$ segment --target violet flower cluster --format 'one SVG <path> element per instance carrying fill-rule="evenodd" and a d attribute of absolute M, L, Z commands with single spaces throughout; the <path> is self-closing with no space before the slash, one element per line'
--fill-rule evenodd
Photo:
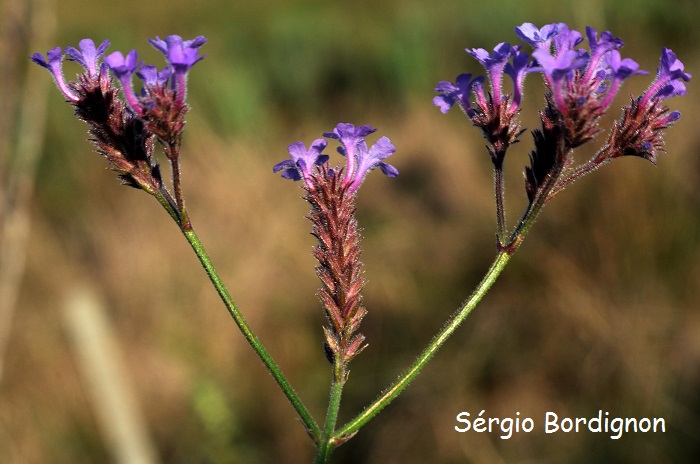
<path fill-rule="evenodd" d="M 29 58 L 50 72 L 58 88 L 75 110 L 76 116 L 90 126 L 91 140 L 100 154 L 106 157 L 111 167 L 127 185 L 142 189 L 169 204 L 171 213 L 177 216 L 182 226 L 187 224 L 180 186 L 179 157 L 182 133 L 185 125 L 184 117 L 189 108 L 185 101 L 187 90 L 187 77 L 190 69 L 203 58 L 197 50 L 208 40 L 201 36 L 191 40 L 184 40 L 175 34 L 163 40 L 157 37 L 148 41 L 165 56 L 167 64 L 160 70 L 139 60 L 135 49 L 125 55 L 118 51 L 104 56 L 110 44 L 107 39 L 96 47 L 92 39 L 87 38 L 80 41 L 79 48 L 67 47 L 64 52 L 58 47 L 48 51 L 46 56 L 36 53 Z M 161 144 L 172 168 L 175 199 L 163 184 L 159 166 L 153 155 L 156 140 Z M 79 64 L 84 70 L 75 81 L 66 81 L 62 69 L 64 57 Z M 142 82 L 138 94 L 133 88 L 134 73 Z M 118 98 L 119 88 L 115 86 L 109 70 L 120 83 L 123 101 Z"/>
<path fill-rule="evenodd" d="M 680 118 L 680 113 L 665 106 L 666 99 L 686 94 L 685 84 L 691 77 L 671 49 L 663 48 L 655 79 L 643 94 L 633 98 L 622 110 L 622 116 L 612 127 L 606 142 L 588 162 L 572 169 L 574 149 L 595 139 L 601 131 L 600 118 L 608 111 L 624 80 L 633 76 L 646 74 L 633 59 L 622 57 L 619 51 L 624 42 L 608 31 L 599 34 L 594 28 L 586 27 L 586 37 L 562 23 L 551 24 L 538 28 L 529 22 L 515 28 L 516 34 L 534 50 L 529 57 L 519 46 L 500 42 L 491 53 L 483 49 L 467 49 L 467 53 L 484 66 L 490 85 L 490 93 L 483 88 L 485 77 L 460 74 L 454 83 L 446 81 L 438 83 L 433 103 L 445 114 L 456 104 L 485 136 L 495 171 L 499 234 L 499 248 L 512 250 L 517 245 L 522 226 L 545 203 L 570 183 L 615 158 L 632 155 L 641 157 L 655 163 L 659 152 L 664 152 L 663 132 Z M 530 165 L 525 169 L 526 191 L 531 206 L 509 240 L 505 237 L 504 228 L 502 164 L 508 147 L 517 141 L 522 132 L 518 119 L 526 74 L 538 73 L 543 76 L 546 89 L 544 110 L 540 112 L 541 128 L 532 132 L 535 147 L 530 156 Z M 504 93 L 503 84 L 504 73 L 512 80 L 512 94 Z M 588 48 L 580 47 L 587 38 Z"/>
<path fill-rule="evenodd" d="M 330 362 L 341 366 L 336 372 L 336 381 L 343 382 L 347 379 L 347 363 L 365 347 L 365 337 L 357 332 L 360 323 L 367 311 L 362 304 L 361 290 L 365 282 L 362 276 L 362 264 L 360 260 L 360 232 L 355 215 L 355 194 L 369 171 L 378 168 L 389 177 L 396 177 L 399 171 L 393 166 L 383 161 L 395 152 L 395 147 L 387 137 L 381 137 L 369 149 L 364 138 L 375 132 L 376 128 L 366 125 L 356 127 L 352 124 L 340 123 L 331 132 L 323 133 L 324 137 L 337 140 L 340 144 L 337 151 L 346 158 L 346 166 L 331 168 L 328 163 L 330 155 L 322 154 L 328 142 L 323 139 L 315 139 L 308 148 L 301 142 L 292 143 L 288 149 L 290 158 L 275 165 L 272 172 L 282 172 L 282 177 L 293 180 L 303 180 L 306 200 L 312 206 L 308 217 L 312 223 L 312 234 L 319 240 L 312 253 L 319 263 L 316 272 L 323 285 L 318 293 L 329 324 L 325 329 L 325 351 Z"/>

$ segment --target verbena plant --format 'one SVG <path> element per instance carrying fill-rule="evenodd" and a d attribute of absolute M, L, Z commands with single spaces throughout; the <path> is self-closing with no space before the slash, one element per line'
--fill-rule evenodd
<path fill-rule="evenodd" d="M 333 449 L 351 438 L 406 388 L 485 295 L 523 241 L 545 204 L 572 182 L 621 156 L 637 156 L 656 163 L 658 153 L 664 152 L 663 134 L 681 115 L 664 105 L 667 98 L 686 94 L 685 84 L 691 77 L 672 51 L 664 47 L 655 78 L 643 94 L 630 99 L 599 150 L 585 163 L 574 165 L 573 150 L 596 139 L 603 130 L 599 124 L 626 78 L 645 74 L 633 60 L 619 56 L 623 42 L 607 31 L 599 35 L 593 28 L 586 28 L 586 37 L 562 23 L 538 27 L 526 22 L 514 32 L 534 50 L 529 56 L 520 45 L 498 44 L 491 53 L 481 48 L 466 51 L 486 68 L 486 77 L 463 73 L 453 82 L 439 82 L 433 102 L 444 114 L 456 105 L 482 133 L 494 168 L 496 216 L 496 258 L 474 291 L 451 317 L 412 364 L 367 407 L 343 426 L 336 424 L 343 390 L 348 380 L 349 364 L 365 347 L 365 337 L 358 331 L 366 312 L 361 293 L 365 282 L 360 258 L 362 238 L 355 215 L 357 192 L 368 172 L 377 168 L 390 177 L 398 176 L 398 169 L 384 161 L 397 150 L 387 137 L 381 137 L 369 148 L 365 138 L 377 130 L 370 126 L 341 123 L 308 146 L 299 141 L 289 145 L 289 158 L 272 167 L 285 178 L 298 181 L 311 208 L 308 218 L 318 243 L 313 250 L 321 286 L 317 294 L 328 321 L 323 333 L 325 354 L 331 367 L 330 398 L 324 423 L 315 420 L 231 298 L 191 223 L 181 185 L 180 153 L 186 113 L 187 76 L 191 68 L 203 58 L 198 52 L 207 39 L 201 36 L 187 41 L 176 35 L 148 40 L 167 60 L 163 70 L 139 61 L 135 49 L 125 55 L 117 51 L 105 56 L 109 40 L 96 47 L 91 38 L 80 41 L 79 48 L 57 48 L 30 58 L 49 71 L 78 118 L 89 125 L 90 141 L 126 185 L 141 189 L 156 198 L 182 231 L 245 339 L 256 352 L 298 414 L 317 450 L 316 463 L 328 463 Z M 542 127 L 531 132 L 535 143 L 525 173 L 526 208 L 512 230 L 506 224 L 503 168 L 507 150 L 523 135 L 519 115 L 525 77 L 533 72 L 542 75 L 545 84 L 544 107 L 539 113 Z M 328 139 L 337 140 L 345 165 L 332 165 L 324 152 Z M 63 58 L 79 63 L 86 70 L 68 83 L 62 73 Z M 155 155 L 156 146 L 161 149 L 170 167 L 171 181 L 168 188 Z M 512 93 L 503 92 L 504 73 L 512 80 Z M 141 82 L 136 90 L 132 82 L 134 73 Z M 588 49 L 580 47 L 587 37 Z M 490 91 L 483 86 L 488 78 Z"/>

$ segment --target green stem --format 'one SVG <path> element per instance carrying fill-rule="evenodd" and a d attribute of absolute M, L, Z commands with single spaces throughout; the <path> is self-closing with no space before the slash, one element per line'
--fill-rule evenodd
<path fill-rule="evenodd" d="M 196 254 L 224 304 L 245 338 L 265 365 L 299 415 L 307 431 L 313 440 L 317 442 L 321 434 L 320 430 L 313 418 L 289 383 L 279 367 L 250 327 L 221 280 L 201 242 L 190 225 L 188 229 L 180 228 Z"/>
<path fill-rule="evenodd" d="M 500 251 L 485 276 L 460 309 L 455 312 L 449 321 L 424 350 L 412 365 L 369 406 L 335 433 L 334 438 L 341 440 L 348 435 L 356 433 L 361 427 L 373 418 L 402 392 L 421 371 L 438 350 L 455 331 L 486 294 L 503 270 L 512 255 L 505 251 Z"/>
<path fill-rule="evenodd" d="M 334 372 L 333 379 L 331 384 L 330 397 L 324 429 L 317 445 L 317 451 L 315 464 L 328 464 L 331 453 L 338 443 L 333 437 L 341 402 L 342 393 L 346 380 L 346 370 L 344 366 L 344 362 L 336 354 L 336 359 L 334 363 Z"/>
<path fill-rule="evenodd" d="M 178 211 L 177 206 L 167 190 L 163 187 L 160 191 L 156 191 L 154 195 L 161 205 L 168 213 L 175 222 L 181 227 L 181 220 L 180 215 Z"/>
<path fill-rule="evenodd" d="M 506 227 L 504 192 L 504 177 L 502 165 L 500 166 L 495 166 L 494 173 L 494 185 L 496 205 L 497 221 L 497 239 L 499 248 L 505 245 L 507 231 Z"/>

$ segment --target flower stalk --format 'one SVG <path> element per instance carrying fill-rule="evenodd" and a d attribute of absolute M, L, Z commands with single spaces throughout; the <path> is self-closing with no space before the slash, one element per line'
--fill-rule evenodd
<path fill-rule="evenodd" d="M 359 414 L 337 430 L 334 436 L 340 439 L 354 434 L 404 391 L 427 364 L 430 360 L 462 323 L 488 292 L 511 258 L 511 253 L 504 251 L 500 251 L 484 277 L 467 300 L 450 318 L 448 322 L 422 352 L 410 367 L 394 382 L 384 390 L 382 394 Z"/>

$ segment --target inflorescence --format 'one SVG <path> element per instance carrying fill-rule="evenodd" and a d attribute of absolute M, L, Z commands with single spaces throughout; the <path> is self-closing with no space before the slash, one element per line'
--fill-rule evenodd
<path fill-rule="evenodd" d="M 466 49 L 468 53 L 484 66 L 490 85 L 490 93 L 483 88 L 485 77 L 460 74 L 454 83 L 445 81 L 436 84 L 433 103 L 445 114 L 456 104 L 485 137 L 495 170 L 499 249 L 513 251 L 520 242 L 521 226 L 557 193 L 575 180 L 614 159 L 623 156 L 637 156 L 656 163 L 658 153 L 664 152 L 663 132 L 680 118 L 680 113 L 665 106 L 665 99 L 686 94 L 685 84 L 691 77 L 671 49 L 663 48 L 655 80 L 642 95 L 633 98 L 622 110 L 622 116 L 613 126 L 605 143 L 592 159 L 572 169 L 573 149 L 594 140 L 601 131 L 600 119 L 608 111 L 624 80 L 632 76 L 648 74 L 633 59 L 623 58 L 618 51 L 624 44 L 609 31 L 601 33 L 587 26 L 588 50 L 579 47 L 585 40 L 581 33 L 570 29 L 563 23 L 551 24 L 538 28 L 529 22 L 515 28 L 516 34 L 534 50 L 530 56 L 521 51 L 522 45 L 498 44 L 491 53 L 483 49 Z M 530 156 L 530 165 L 525 169 L 526 191 L 530 205 L 517 229 L 508 237 L 505 232 L 505 214 L 503 210 L 502 166 L 507 149 L 518 140 L 523 131 L 518 120 L 525 78 L 529 73 L 541 73 L 545 84 L 545 107 L 540 113 L 542 128 L 533 131 L 534 148 Z M 505 94 L 502 86 L 504 73 L 512 79 L 513 94 Z"/>
<path fill-rule="evenodd" d="M 166 57 L 167 65 L 162 70 L 138 60 L 137 51 L 133 50 L 124 55 L 117 50 L 102 59 L 110 44 L 107 39 L 98 46 L 89 38 L 81 40 L 78 49 L 69 46 L 63 53 L 60 47 L 48 51 L 46 57 L 38 53 L 29 57 L 36 63 L 49 70 L 58 88 L 75 110 L 76 116 L 90 126 L 91 140 L 100 154 L 107 158 L 110 166 L 127 185 L 145 190 L 169 205 L 169 209 L 183 227 L 188 225 L 180 185 L 179 158 L 182 134 L 185 124 L 184 117 L 190 107 L 185 102 L 187 87 L 187 75 L 192 66 L 203 58 L 197 50 L 208 40 L 201 36 L 191 40 L 184 40 L 175 34 L 163 40 L 157 37 L 148 41 Z M 175 195 L 174 199 L 163 184 L 160 168 L 153 155 L 156 140 L 160 143 L 171 165 Z M 64 58 L 77 63 L 85 69 L 74 81 L 67 82 L 61 69 Z M 132 81 L 134 73 L 142 82 L 140 92 L 135 92 Z M 110 76 L 109 70 L 120 83 L 123 101 L 118 98 L 119 90 Z"/>
<path fill-rule="evenodd" d="M 346 167 L 328 167 L 329 155 L 321 153 L 327 145 L 326 139 L 313 140 L 308 150 L 301 141 L 288 146 L 290 158 L 275 165 L 272 172 L 282 171 L 282 177 L 293 180 L 303 180 L 304 198 L 312 206 L 308 217 L 312 224 L 312 234 L 318 239 L 313 254 L 319 263 L 316 272 L 322 284 L 318 294 L 323 306 L 329 325 L 325 329 L 325 351 L 330 362 L 342 364 L 344 373 L 348 362 L 365 347 L 365 337 L 357 332 L 360 322 L 367 312 L 362 303 L 361 291 L 365 283 L 360 260 L 360 232 L 355 216 L 355 195 L 368 172 L 378 167 L 388 177 L 398 176 L 398 169 L 383 161 L 395 152 L 395 147 L 387 137 L 381 137 L 369 149 L 364 138 L 377 130 L 366 124 L 356 127 L 352 124 L 342 123 L 336 126 L 332 132 L 324 133 L 324 137 L 339 141 L 338 152 L 346 158 Z"/>
<path fill-rule="evenodd" d="M 588 26 L 585 37 L 562 22 L 538 28 L 527 22 L 514 30 L 534 51 L 529 55 L 521 50 L 523 46 L 500 42 L 492 52 L 479 48 L 465 50 L 486 69 L 486 77 L 460 74 L 454 82 L 438 82 L 433 103 L 445 114 L 455 105 L 481 130 L 494 166 L 497 219 L 497 246 L 502 252 L 513 253 L 542 206 L 567 185 L 613 159 L 624 156 L 638 156 L 655 163 L 659 153 L 664 151 L 663 132 L 679 119 L 680 113 L 665 106 L 666 99 L 686 94 L 685 84 L 691 77 L 671 49 L 663 48 L 655 79 L 643 94 L 632 98 L 610 130 L 606 141 L 590 160 L 573 168 L 573 149 L 594 140 L 601 133 L 600 120 L 607 113 L 624 80 L 633 76 L 646 74 L 635 61 L 619 55 L 623 42 L 608 31 L 600 34 Z M 188 40 L 173 35 L 148 41 L 165 56 L 167 64 L 162 70 L 139 61 L 136 49 L 124 54 L 118 51 L 105 56 L 109 40 L 96 46 L 92 39 L 81 39 L 79 48 L 51 49 L 46 56 L 36 53 L 29 58 L 49 71 L 61 93 L 75 109 L 75 115 L 89 125 L 90 140 L 126 185 L 142 189 L 156 197 L 184 230 L 191 229 L 181 189 L 179 159 L 186 112 L 187 77 L 191 68 L 203 58 L 198 50 L 208 40 L 201 36 Z M 383 161 L 396 151 L 387 137 L 381 137 L 369 148 L 364 138 L 376 131 L 372 126 L 341 123 L 323 137 L 339 141 L 338 152 L 346 158 L 345 166 L 329 166 L 325 139 L 315 139 L 308 148 L 301 141 L 289 145 L 290 158 L 273 166 L 286 179 L 302 180 L 306 199 L 311 206 L 312 233 L 318 241 L 313 253 L 319 263 L 316 271 L 323 285 L 318 293 L 328 320 L 325 345 L 327 354 L 340 376 L 347 376 L 346 364 L 364 348 L 364 336 L 356 331 L 366 312 L 360 293 L 364 284 L 360 254 L 360 231 L 355 216 L 355 197 L 368 172 L 378 167 L 388 177 L 398 176 L 398 169 Z M 506 234 L 504 203 L 503 165 L 508 148 L 518 141 L 524 131 L 519 120 L 525 77 L 532 73 L 541 73 L 545 86 L 545 107 L 540 112 L 541 128 L 532 131 L 534 142 L 529 165 L 525 169 L 525 189 L 530 204 L 512 234 Z M 173 196 L 164 185 L 160 169 L 153 153 L 158 142 L 171 165 Z M 85 69 L 74 81 L 66 81 L 62 69 L 64 57 Z M 512 93 L 506 93 L 503 87 L 504 73 L 512 82 Z M 140 88 L 134 89 L 133 76 L 140 78 Z M 587 39 L 588 50 L 579 46 Z M 488 78 L 490 91 L 483 86 Z"/>

